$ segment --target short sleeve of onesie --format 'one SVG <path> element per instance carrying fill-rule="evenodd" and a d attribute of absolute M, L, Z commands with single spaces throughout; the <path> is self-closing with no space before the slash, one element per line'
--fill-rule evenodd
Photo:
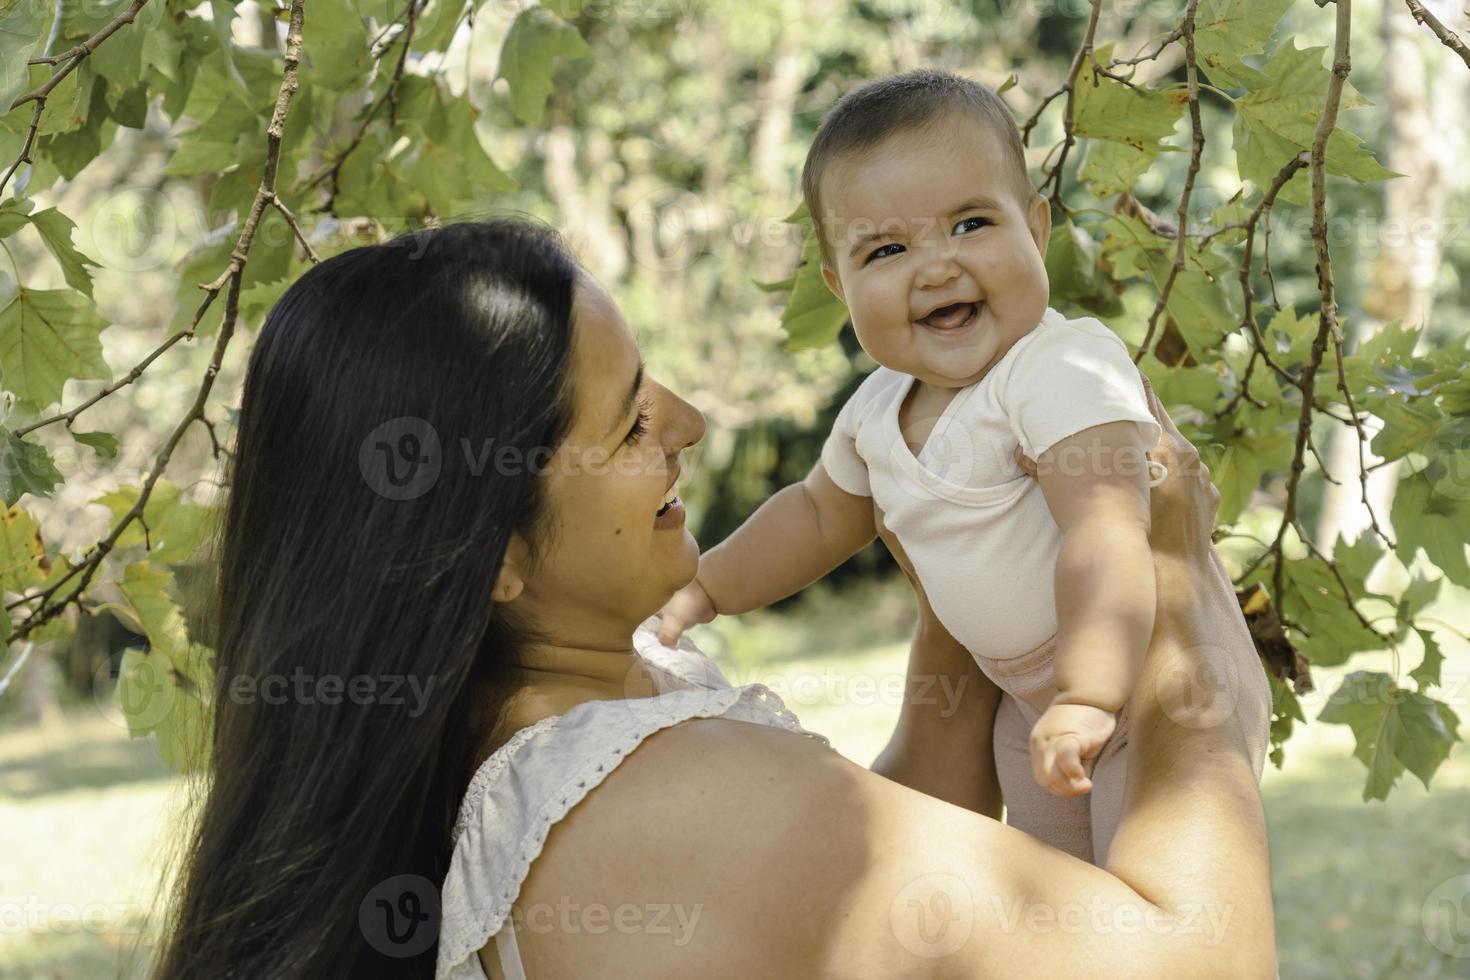
<path fill-rule="evenodd" d="M 1063 439 L 1093 426 L 1128 419 L 1138 423 L 1146 446 L 1153 447 L 1163 432 L 1148 407 L 1141 377 L 1122 340 L 1105 325 L 1093 318 L 1065 319 L 1055 316 L 1049 324 L 1022 339 L 1023 350 L 1017 351 L 1001 397 L 1022 452 L 1033 460 Z"/>
<path fill-rule="evenodd" d="M 856 440 L 859 420 L 871 398 L 874 387 L 871 375 L 849 398 L 840 411 L 823 447 L 821 461 L 829 476 L 838 487 L 851 494 L 870 497 L 871 491 L 867 465 L 857 451 Z"/>

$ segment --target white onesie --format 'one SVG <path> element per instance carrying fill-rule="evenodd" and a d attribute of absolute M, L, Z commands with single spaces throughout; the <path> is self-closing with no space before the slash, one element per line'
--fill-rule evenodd
<path fill-rule="evenodd" d="M 872 496 L 906 552 L 941 623 L 973 654 L 1000 659 L 1015 658 L 1040 645 L 1057 631 L 1053 574 L 1062 538 L 1038 482 L 1021 471 L 1012 457 L 1016 447 L 1033 460 L 1063 438 L 1102 423 L 1131 419 L 1141 426 L 1145 444 L 1152 448 L 1162 432 L 1148 408 L 1142 380 L 1121 339 L 1095 317 L 1068 319 L 1049 306 L 1035 329 L 1018 340 L 980 381 L 960 390 L 945 409 L 916 458 L 901 435 L 898 413 L 914 378 L 879 366 L 843 406 L 822 451 L 822 463 L 834 482 L 848 493 Z"/>

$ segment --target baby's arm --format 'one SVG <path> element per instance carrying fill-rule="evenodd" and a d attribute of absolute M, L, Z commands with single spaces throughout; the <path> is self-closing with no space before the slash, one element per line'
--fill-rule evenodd
<path fill-rule="evenodd" d="M 1058 795 L 1076 795 L 1091 789 L 1081 761 L 1095 756 L 1114 729 L 1116 715 L 1132 694 L 1152 632 L 1156 599 L 1153 562 L 1148 542 L 1150 505 L 1144 441 L 1136 424 L 1123 420 L 1091 427 L 1057 442 L 1037 459 L 1037 478 L 1064 540 L 1056 563 L 1055 586 L 1058 626 L 1054 664 L 1056 696 L 1032 730 L 1032 762 L 1040 784 Z"/>
<path fill-rule="evenodd" d="M 845 492 L 832 480 L 820 460 L 802 482 L 787 486 L 771 497 L 721 544 L 701 557 L 696 579 L 674 596 L 661 612 L 660 641 L 670 645 L 690 626 L 709 621 L 717 614 L 738 614 L 759 608 L 797 592 L 830 571 L 876 537 L 872 498 Z"/>

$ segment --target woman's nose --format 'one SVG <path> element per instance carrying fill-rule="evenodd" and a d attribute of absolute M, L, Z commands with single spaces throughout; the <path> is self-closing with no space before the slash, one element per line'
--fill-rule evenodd
<path fill-rule="evenodd" d="M 674 403 L 667 444 L 670 453 L 676 453 L 695 445 L 705 436 L 706 424 L 703 414 L 691 404 L 676 395 L 669 393 Z"/>

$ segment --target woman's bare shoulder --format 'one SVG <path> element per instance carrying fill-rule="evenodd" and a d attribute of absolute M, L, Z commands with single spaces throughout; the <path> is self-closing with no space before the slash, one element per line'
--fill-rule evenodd
<path fill-rule="evenodd" d="M 540 977 L 609 976 L 671 977 L 1004 976 L 1016 962 L 1034 962 L 1042 972 L 1063 972 L 1123 953 L 1118 964 L 1135 968 L 1148 951 L 1111 936 L 1028 931 L 1015 925 L 1029 902 L 1050 902 L 1090 892 L 1121 901 L 1138 901 L 1117 879 L 981 815 L 920 794 L 860 767 L 815 740 L 777 728 L 723 719 L 699 719 L 673 726 L 651 736 L 554 828 L 515 902 L 517 940 L 529 974 Z"/>

